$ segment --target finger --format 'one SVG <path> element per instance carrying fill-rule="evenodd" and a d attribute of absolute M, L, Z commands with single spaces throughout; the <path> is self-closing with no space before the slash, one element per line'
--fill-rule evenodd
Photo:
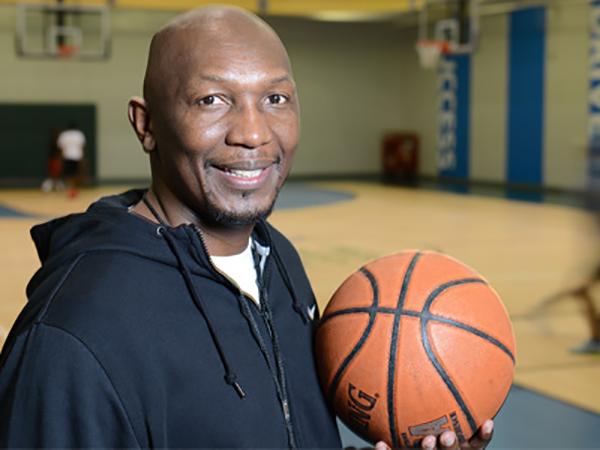
<path fill-rule="evenodd" d="M 428 435 L 423 439 L 421 443 L 421 447 L 426 450 L 435 450 L 436 446 L 436 440 L 435 436 L 431 435 Z"/>
<path fill-rule="evenodd" d="M 378 441 L 375 446 L 375 450 L 391 450 L 391 449 L 385 442 L 381 441 Z"/>
<path fill-rule="evenodd" d="M 494 424 L 492 420 L 487 420 L 482 426 L 479 430 L 477 434 L 469 441 L 471 448 L 478 449 L 484 449 L 490 442 L 492 438 L 493 434 Z"/>
<path fill-rule="evenodd" d="M 441 446 L 440 448 L 444 450 L 459 450 L 459 443 L 456 434 L 452 431 L 445 431 L 440 435 L 439 440 Z"/>

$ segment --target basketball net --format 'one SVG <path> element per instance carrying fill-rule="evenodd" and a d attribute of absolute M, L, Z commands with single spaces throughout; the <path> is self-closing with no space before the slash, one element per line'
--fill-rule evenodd
<path fill-rule="evenodd" d="M 77 53 L 78 49 L 78 47 L 73 45 L 63 44 L 64 45 L 59 45 L 57 48 L 57 53 L 60 58 L 69 58 L 73 56 Z"/>
<path fill-rule="evenodd" d="M 418 40 L 415 47 L 418 54 L 420 65 L 426 69 L 434 69 L 438 67 L 440 56 L 448 53 L 450 49 L 448 41 L 432 40 Z"/>

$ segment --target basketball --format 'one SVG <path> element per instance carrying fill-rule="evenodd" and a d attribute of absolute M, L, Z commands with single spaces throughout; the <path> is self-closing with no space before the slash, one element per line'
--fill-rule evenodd
<path fill-rule="evenodd" d="M 513 378 L 515 362 L 515 341 L 511 323 L 506 310 L 498 295 L 482 276 L 456 259 L 434 252 L 407 251 L 372 261 L 348 277 L 336 291 L 324 312 L 316 334 L 316 351 L 319 374 L 325 394 L 336 413 L 347 426 L 364 439 L 373 443 L 382 440 L 394 448 L 415 446 L 428 434 L 438 435 L 447 430 L 454 430 L 461 443 L 467 441 L 486 420 L 496 415 L 508 394 Z"/>

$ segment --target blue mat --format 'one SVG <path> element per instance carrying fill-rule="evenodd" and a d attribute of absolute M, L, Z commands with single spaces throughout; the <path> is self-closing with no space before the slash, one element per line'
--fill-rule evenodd
<path fill-rule="evenodd" d="M 32 215 L 25 213 L 19 211 L 12 208 L 7 207 L 0 204 L 0 218 L 18 218 L 33 217 Z"/>
<path fill-rule="evenodd" d="M 355 194 L 324 189 L 319 189 L 303 183 L 295 182 L 287 182 L 280 192 L 280 193 L 274 209 L 288 209 L 322 205 L 334 203 L 341 201 L 345 201 L 353 199 Z"/>

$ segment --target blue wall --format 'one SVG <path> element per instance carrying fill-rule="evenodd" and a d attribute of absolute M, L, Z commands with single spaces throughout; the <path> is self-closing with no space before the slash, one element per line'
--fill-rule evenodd
<path fill-rule="evenodd" d="M 544 117 L 545 101 L 545 54 L 546 32 L 546 11 L 543 6 L 512 12 L 509 19 L 508 95 L 507 120 L 507 155 L 506 178 L 509 183 L 533 185 L 541 185 L 543 181 Z"/>

